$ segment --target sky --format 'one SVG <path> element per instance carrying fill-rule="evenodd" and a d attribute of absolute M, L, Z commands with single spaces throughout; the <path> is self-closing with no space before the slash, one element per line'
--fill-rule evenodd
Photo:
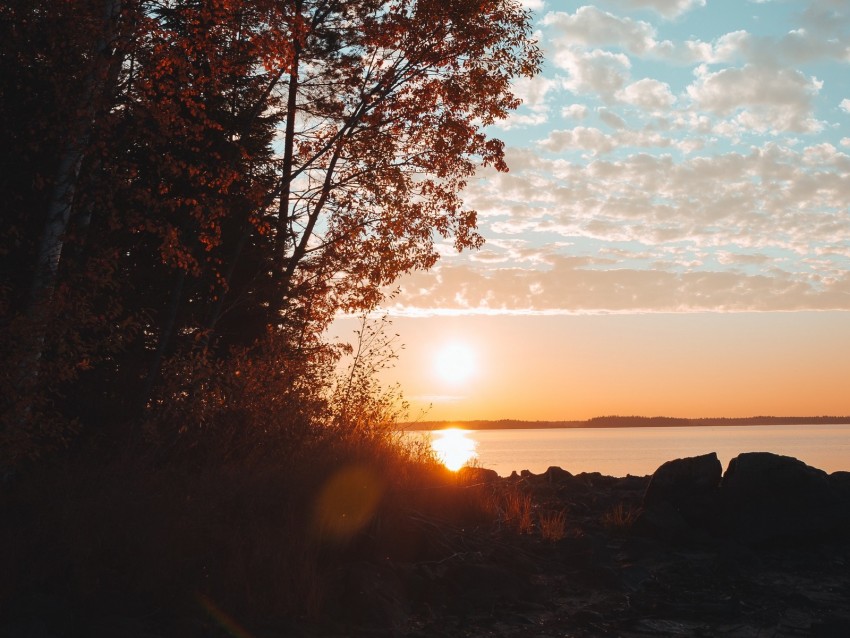
<path fill-rule="evenodd" d="M 396 366 L 382 377 L 387 384 L 398 382 L 411 405 L 411 418 L 428 420 L 511 419 L 546 420 L 581 419 L 610 414 L 721 416 L 850 414 L 850 3 L 846 0 L 610 0 L 588 4 L 558 0 L 522 0 L 534 14 L 534 28 L 545 57 L 543 73 L 514 86 L 524 105 L 488 132 L 506 142 L 507 175 L 481 169 L 464 193 L 465 204 L 478 211 L 483 249 L 459 254 L 446 241 L 436 268 L 400 279 L 398 293 L 385 305 L 400 347 Z M 354 320 L 343 320 L 334 328 L 344 335 L 354 329 Z"/>

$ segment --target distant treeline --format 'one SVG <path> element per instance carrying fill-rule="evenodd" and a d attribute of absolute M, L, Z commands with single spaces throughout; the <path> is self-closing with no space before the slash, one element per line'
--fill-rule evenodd
<path fill-rule="evenodd" d="M 653 417 L 635 416 L 602 416 L 584 420 L 558 421 L 531 421 L 504 419 L 500 420 L 446 421 L 431 421 L 405 424 L 405 430 L 431 430 L 454 426 L 472 430 L 499 429 L 587 428 L 648 427 L 734 426 L 781 425 L 799 425 L 850 424 L 850 416 L 789 416 L 785 417 L 767 416 L 720 418 L 709 417 L 693 419 L 657 416 Z"/>

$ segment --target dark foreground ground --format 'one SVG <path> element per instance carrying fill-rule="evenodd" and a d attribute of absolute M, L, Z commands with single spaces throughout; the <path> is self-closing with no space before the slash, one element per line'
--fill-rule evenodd
<path fill-rule="evenodd" d="M 462 528 L 431 515 L 408 521 L 411 543 L 426 542 L 427 548 L 408 553 L 373 547 L 338 566 L 329 605 L 319 618 L 298 618 L 269 625 L 242 623 L 202 597 L 192 614 L 171 619 L 158 608 L 98 615 L 65 633 L 62 619 L 76 615 L 61 598 L 27 598 L 17 601 L 18 608 L 0 610 L 0 638 L 58 638 L 64 636 L 131 638 L 211 637 L 264 638 L 344 636 L 432 638 L 445 637 L 541 638 L 575 636 L 730 636 L 735 637 L 850 636 L 850 473 L 826 474 L 790 458 L 756 454 L 739 456 L 723 474 L 714 454 L 664 464 L 652 477 L 611 478 L 597 474 L 572 475 L 562 469 L 502 478 L 486 470 L 470 470 L 464 479 L 472 488 L 500 493 L 498 526 Z"/>

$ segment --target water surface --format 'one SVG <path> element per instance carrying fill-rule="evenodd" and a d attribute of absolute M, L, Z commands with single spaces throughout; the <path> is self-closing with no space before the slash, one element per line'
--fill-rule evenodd
<path fill-rule="evenodd" d="M 831 472 L 841 470 L 850 471 L 850 425 L 799 425 L 613 428 L 529 429 L 483 430 L 466 431 L 466 437 L 476 442 L 477 465 L 494 470 L 503 476 L 525 469 L 538 474 L 555 464 L 573 473 L 594 472 L 615 476 L 652 474 L 663 462 L 677 458 L 716 452 L 725 470 L 730 460 L 742 452 L 762 451 L 795 457 L 812 466 Z"/>

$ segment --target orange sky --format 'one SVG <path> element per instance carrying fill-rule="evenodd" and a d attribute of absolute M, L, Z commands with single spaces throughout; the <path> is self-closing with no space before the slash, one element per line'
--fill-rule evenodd
<path fill-rule="evenodd" d="M 570 420 L 610 414 L 683 417 L 722 416 L 850 414 L 850 312 L 795 312 L 791 313 L 727 313 L 522 316 L 401 317 L 393 319 L 392 330 L 400 335 L 399 342 L 405 344 L 395 368 L 382 375 L 385 383 L 399 382 L 412 407 L 410 418 L 415 419 L 426 409 L 423 420 L 521 419 L 528 420 Z M 443 345 L 464 343 L 474 355 L 473 373 L 464 381 L 451 381 L 441 377 L 435 360 Z M 356 320 L 346 318 L 336 323 L 334 332 L 348 337 L 356 327 Z"/>

